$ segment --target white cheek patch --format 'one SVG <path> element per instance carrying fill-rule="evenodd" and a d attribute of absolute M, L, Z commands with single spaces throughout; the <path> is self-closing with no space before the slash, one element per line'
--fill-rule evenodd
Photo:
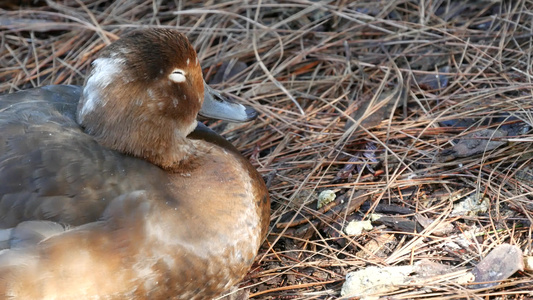
<path fill-rule="evenodd" d="M 126 61 L 122 58 L 113 57 L 109 58 L 104 57 L 94 60 L 92 64 L 93 68 L 84 88 L 83 93 L 83 103 L 81 109 L 78 114 L 78 117 L 81 121 L 85 115 L 93 110 L 98 105 L 106 105 L 102 101 L 101 96 L 102 90 L 115 80 L 117 76 L 123 75 L 123 66 Z"/>
<path fill-rule="evenodd" d="M 122 65 L 124 64 L 125 60 L 121 58 L 99 58 L 94 60 L 92 64 L 93 68 L 90 76 L 87 82 L 86 86 L 90 85 L 96 87 L 104 88 L 111 83 L 114 78 L 122 72 Z"/>
<path fill-rule="evenodd" d="M 185 72 L 181 69 L 174 69 L 172 73 L 169 75 L 169 79 L 173 81 L 178 83 L 185 82 L 186 80 Z"/>

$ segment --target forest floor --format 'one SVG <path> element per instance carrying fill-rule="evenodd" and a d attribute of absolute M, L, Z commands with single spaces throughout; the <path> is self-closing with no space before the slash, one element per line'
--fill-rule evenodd
<path fill-rule="evenodd" d="M 403 0 L 325 1 L 300 0 L 288 1 L 128 1 L 64 0 L 60 1 L 0 1 L 0 94 L 48 84 L 82 84 L 90 64 L 100 49 L 132 29 L 153 26 L 177 28 L 188 36 L 199 54 L 207 83 L 255 109 L 261 114 L 255 121 L 239 125 L 207 120 L 207 124 L 233 143 L 255 166 L 268 184 L 272 202 L 271 229 L 250 272 L 239 286 L 253 299 L 339 299 L 348 272 L 375 270 L 379 272 L 361 280 L 367 283 L 344 296 L 349 297 L 383 297 L 388 299 L 533 298 L 532 266 L 521 262 L 533 256 L 532 233 L 533 209 L 533 82 L 533 1 L 459 0 L 407 1 Z M 517 265 L 510 274 L 493 278 L 485 260 L 491 259 L 490 267 Z M 500 245 L 513 245 L 503 256 L 492 251 Z M 492 284 L 476 284 L 472 281 L 496 281 Z M 361 224 L 362 230 L 351 230 Z"/>

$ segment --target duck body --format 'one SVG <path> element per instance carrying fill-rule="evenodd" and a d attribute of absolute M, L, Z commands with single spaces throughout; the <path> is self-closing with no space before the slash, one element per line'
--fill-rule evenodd
<path fill-rule="evenodd" d="M 269 218 L 269 197 L 263 180 L 251 164 L 228 142 L 195 120 L 203 100 L 203 81 L 198 64 L 191 68 L 186 68 L 197 55 L 184 38 L 176 31 L 152 29 L 133 33 L 109 46 L 103 57 L 117 55 L 117 48 L 131 57 L 117 59 L 122 65 L 141 60 L 133 45 L 146 40 L 165 54 L 169 42 L 188 51 L 164 69 L 156 62 L 161 78 L 146 87 L 144 97 L 135 79 L 120 80 L 100 77 L 111 72 L 97 63 L 84 88 L 72 86 L 51 86 L 0 96 L 0 227 L 7 238 L 0 254 L 0 299 L 209 299 L 219 295 L 243 278 L 252 263 L 267 230 Z M 134 67 L 138 71 L 150 67 L 153 62 L 149 60 Z M 111 80 L 115 84 L 95 84 L 94 76 L 99 80 Z M 113 92 L 115 88 L 132 91 L 130 95 Z M 190 99 L 170 95 L 175 89 Z M 86 90 L 91 84 L 99 92 Z M 149 94 L 168 94 L 158 98 Z M 176 67 L 181 73 L 174 77 Z M 98 92 L 99 99 L 91 99 Z"/>

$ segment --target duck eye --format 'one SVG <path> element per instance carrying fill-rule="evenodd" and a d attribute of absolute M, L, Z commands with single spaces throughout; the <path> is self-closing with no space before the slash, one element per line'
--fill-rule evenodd
<path fill-rule="evenodd" d="M 178 83 L 187 81 L 186 80 L 185 73 L 182 69 L 176 69 L 169 75 L 169 79 L 173 81 Z"/>

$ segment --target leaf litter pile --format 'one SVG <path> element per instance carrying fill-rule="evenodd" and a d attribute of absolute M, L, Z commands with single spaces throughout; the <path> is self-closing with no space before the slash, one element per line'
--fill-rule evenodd
<path fill-rule="evenodd" d="M 188 35 L 198 52 L 207 83 L 259 111 L 259 118 L 248 124 L 232 124 L 209 120 L 204 121 L 232 142 L 255 165 L 269 186 L 272 203 L 271 229 L 250 272 L 233 293 L 253 299 L 319 299 L 356 298 L 375 299 L 488 298 L 523 299 L 533 296 L 533 257 L 532 232 L 533 210 L 533 86 L 532 82 L 533 25 L 533 1 L 456 1 L 448 0 L 420 1 L 299 1 L 96 1 L 92 0 L 28 1 L 0 1 L 0 94 L 48 84 L 82 84 L 90 64 L 100 49 L 131 29 L 152 26 L 177 28 Z"/>

